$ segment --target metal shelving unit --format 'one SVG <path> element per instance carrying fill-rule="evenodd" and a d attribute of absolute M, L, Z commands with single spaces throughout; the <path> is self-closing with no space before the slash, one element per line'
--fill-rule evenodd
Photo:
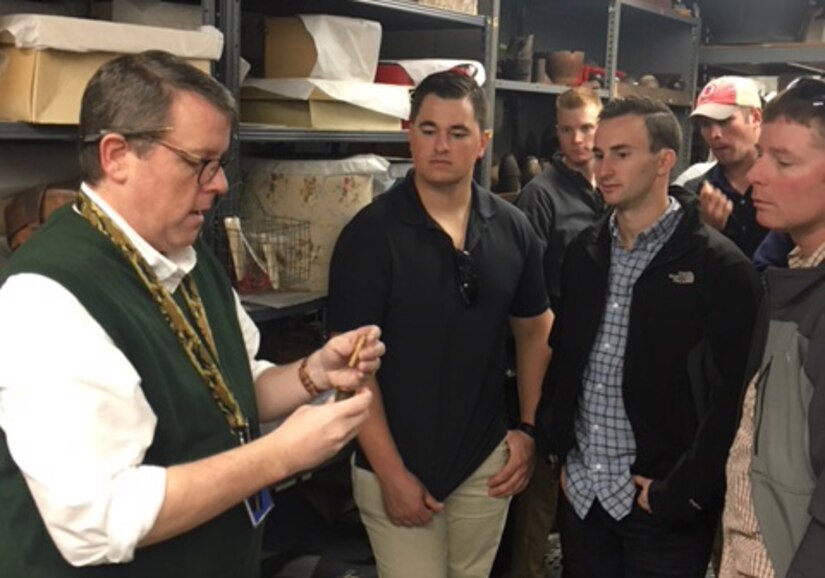
<path fill-rule="evenodd" d="M 42 141 L 65 142 L 75 142 L 78 138 L 78 131 L 77 126 L 71 125 L 39 125 L 20 122 L 0 122 L 0 140 L 9 141 Z"/>
<path fill-rule="evenodd" d="M 568 90 L 570 87 L 566 85 L 547 84 L 499 79 L 495 80 L 495 87 L 497 91 L 506 91 L 532 93 L 552 95 L 558 95 Z M 598 90 L 597 93 L 603 98 L 608 98 L 609 94 L 608 90 Z"/>
<path fill-rule="evenodd" d="M 474 59 L 482 61 L 487 70 L 494 70 L 495 57 L 493 53 L 493 17 L 481 15 L 472 15 L 448 11 L 419 4 L 411 0 L 312 0 L 271 2 L 260 0 L 204 0 L 205 22 L 214 14 L 214 24 L 224 33 L 226 46 L 223 57 L 216 67 L 216 76 L 239 97 L 238 74 L 240 55 L 240 31 L 241 9 L 276 16 L 319 13 L 348 16 L 379 21 L 384 31 L 399 34 L 432 32 L 438 34 L 431 42 L 439 45 L 432 48 L 433 56 L 443 57 L 449 53 L 449 35 L 472 32 L 480 34 L 480 40 Z M 240 182 L 240 145 L 247 142 L 264 143 L 314 142 L 323 143 L 404 143 L 407 139 L 406 132 L 348 132 L 294 129 L 242 124 L 234 135 L 233 141 L 236 163 L 230 170 L 230 183 Z M 488 154 L 481 164 L 480 177 L 483 182 L 488 182 L 492 155 Z M 237 209 L 239 191 L 236 187 L 232 189 L 225 207 L 230 211 Z M 398 53 L 413 46 L 409 44 L 400 48 L 394 46 L 392 58 L 400 57 Z M 488 85 L 488 94 L 493 97 L 492 79 Z"/>
<path fill-rule="evenodd" d="M 411 0 L 301 0 L 299 13 L 319 13 L 348 16 L 380 21 L 385 30 L 411 30 L 434 29 L 479 28 L 486 26 L 486 17 L 479 15 L 473 15 L 449 11 L 420 4 Z M 296 13 L 296 4 L 282 1 L 274 2 L 267 0 L 244 0 L 244 9 L 275 15 L 291 15 Z"/>
<path fill-rule="evenodd" d="M 752 75 L 809 74 L 825 74 L 825 43 L 773 43 L 771 44 L 709 45 L 699 48 L 698 60 L 700 64 L 722 70 L 728 73 L 748 76 Z"/>
<path fill-rule="evenodd" d="M 350 132 L 344 131 L 308 131 L 296 129 L 278 128 L 269 127 L 264 125 L 253 125 L 242 123 L 238 129 L 241 142 L 255 142 L 259 143 L 274 142 L 313 142 L 348 143 L 407 143 L 407 131 Z"/>
<path fill-rule="evenodd" d="M 683 165 L 688 162 L 691 134 L 688 116 L 695 92 L 701 31 L 699 19 L 679 13 L 655 3 L 641 0 L 520 0 L 502 7 L 502 35 L 507 43 L 514 36 L 534 35 L 534 53 L 562 50 L 579 50 L 585 52 L 585 61 L 604 68 L 604 89 L 598 92 L 604 98 L 634 94 L 643 94 L 660 99 L 672 107 L 684 129 L 684 144 L 680 160 Z M 547 85 L 498 79 L 495 84 L 499 99 L 505 107 L 508 115 L 503 127 L 504 146 L 495 147 L 500 154 L 509 149 L 516 153 L 526 139 L 535 141 L 544 119 L 545 131 L 552 128 L 553 105 L 535 95 L 555 96 L 565 91 L 567 86 Z M 637 79 L 646 74 L 680 76 L 684 90 L 664 88 L 653 89 L 615 82 L 617 71 L 623 71 Z"/>
<path fill-rule="evenodd" d="M 612 92 L 615 84 L 615 71 L 621 70 L 638 78 L 643 74 L 679 74 L 684 82 L 684 92 L 692 98 L 695 88 L 700 32 L 700 22 L 698 18 L 686 17 L 640 0 L 610 0 L 608 7 L 607 42 L 605 58 L 605 68 L 614 74 L 606 74 L 606 88 Z"/>

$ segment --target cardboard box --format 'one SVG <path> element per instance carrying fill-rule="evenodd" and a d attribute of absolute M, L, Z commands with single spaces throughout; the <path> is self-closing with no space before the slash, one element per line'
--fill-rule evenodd
<path fill-rule="evenodd" d="M 19 49 L 3 46 L 0 50 L 5 59 L 5 70 L 0 79 L 0 119 L 46 124 L 78 124 L 82 95 L 87 83 L 101 65 L 120 55 L 111 53 L 101 53 L 81 54 L 62 51 Z M 189 62 L 209 74 L 209 60 L 196 60 Z"/>
<path fill-rule="evenodd" d="M 323 97 L 306 100 L 279 99 L 275 97 L 267 100 L 241 100 L 241 121 L 276 125 L 281 125 L 285 127 L 324 130 L 357 131 L 398 131 L 402 129 L 401 119 L 342 102 Z"/>
<path fill-rule="evenodd" d="M 414 0 L 418 3 L 424 5 L 452 11 L 462 12 L 467 14 L 478 15 L 477 0 Z"/>
<path fill-rule="evenodd" d="M 286 17 L 282 18 L 266 18 L 264 22 L 263 37 L 264 41 L 263 66 L 263 76 L 267 78 L 291 78 L 310 77 L 318 57 L 318 53 L 313 39 L 299 17 Z"/>
<path fill-rule="evenodd" d="M 308 253 L 310 272 L 308 281 L 300 285 L 280 287 L 283 290 L 316 291 L 326 292 L 328 287 L 328 272 L 331 255 L 338 237 L 345 224 L 362 208 L 372 201 L 373 193 L 373 175 L 385 174 L 389 164 L 385 159 L 370 154 L 341 160 L 289 161 L 244 158 L 242 166 L 245 189 L 241 198 L 243 215 L 255 215 L 262 212 L 270 216 L 310 221 L 310 249 Z"/>
<path fill-rule="evenodd" d="M 305 15 L 290 17 L 265 17 L 254 14 L 244 14 L 242 21 L 242 56 L 251 63 L 253 76 L 267 78 L 316 78 L 334 80 L 356 80 L 369 82 L 374 78 L 381 42 L 381 25 L 377 22 L 340 16 L 322 15 Z"/>
<path fill-rule="evenodd" d="M 351 131 L 400 131 L 402 120 L 409 116 L 409 88 L 401 86 L 371 83 L 309 79 L 249 79 L 241 89 L 241 117 L 243 121 L 284 126 L 292 128 Z"/>
<path fill-rule="evenodd" d="M 166 30 L 158 28 L 52 16 L 38 16 L 29 15 L 0 18 L 0 55 L 3 65 L 0 71 L 0 119 L 48 124 L 78 124 L 82 94 L 89 80 L 102 64 L 120 55 L 130 42 L 134 44 L 137 52 L 151 48 L 165 49 L 177 53 L 192 49 L 192 53 L 203 52 L 204 58 L 188 57 L 189 62 L 206 73 L 210 73 L 210 59 L 219 57 L 222 47 L 222 37 L 200 32 Z M 23 31 L 18 37 L 8 30 L 34 19 L 43 37 L 26 37 Z M 89 38 L 88 46 L 75 46 L 78 37 Z M 108 44 L 117 48 L 113 50 L 101 49 Z M 124 33 L 132 38 L 123 38 Z M 47 48 L 54 43 L 55 48 Z"/>

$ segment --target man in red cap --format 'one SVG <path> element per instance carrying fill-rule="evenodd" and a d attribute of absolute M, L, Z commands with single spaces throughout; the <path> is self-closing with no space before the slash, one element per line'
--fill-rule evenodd
<path fill-rule="evenodd" d="M 757 159 L 756 144 L 759 138 L 762 116 L 762 105 L 757 86 L 751 79 L 733 76 L 723 76 L 710 81 L 701 91 L 691 116 L 699 125 L 703 139 L 718 162 L 704 173 L 685 182 L 683 186 L 699 196 L 703 220 L 730 238 L 749 257 L 753 256 L 766 234 L 766 230 L 756 222 L 750 184 L 745 175 Z"/>

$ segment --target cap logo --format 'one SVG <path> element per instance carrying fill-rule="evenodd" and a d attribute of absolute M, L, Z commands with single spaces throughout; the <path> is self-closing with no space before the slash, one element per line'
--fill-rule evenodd
<path fill-rule="evenodd" d="M 708 83 L 702 91 L 700 95 L 700 98 L 708 98 L 714 93 L 716 89 L 716 85 L 712 83 Z"/>

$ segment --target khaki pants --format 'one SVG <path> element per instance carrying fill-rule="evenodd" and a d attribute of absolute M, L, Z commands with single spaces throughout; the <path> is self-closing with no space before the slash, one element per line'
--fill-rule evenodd
<path fill-rule="evenodd" d="M 376 561 L 379 576 L 386 578 L 481 578 L 489 576 L 506 518 L 509 500 L 488 497 L 487 480 L 505 465 L 508 455 L 507 445 L 502 442 L 470 477 L 447 497 L 443 510 L 425 527 L 406 528 L 392 524 L 385 513 L 379 485 L 374 473 L 354 466 L 352 472 L 354 498 L 367 531 Z"/>

